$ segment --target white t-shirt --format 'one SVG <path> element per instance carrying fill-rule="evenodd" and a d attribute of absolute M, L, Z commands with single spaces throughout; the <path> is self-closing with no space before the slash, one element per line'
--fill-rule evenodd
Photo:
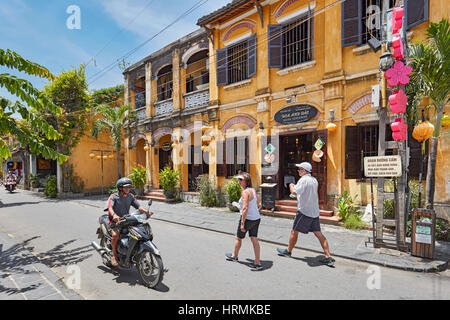
<path fill-rule="evenodd" d="M 302 176 L 294 187 L 294 191 L 296 192 L 297 196 L 298 206 L 298 210 L 304 215 L 313 218 L 319 217 L 320 213 L 319 205 L 318 192 L 318 183 L 316 179 L 309 174 L 304 174 L 306 175 Z"/>

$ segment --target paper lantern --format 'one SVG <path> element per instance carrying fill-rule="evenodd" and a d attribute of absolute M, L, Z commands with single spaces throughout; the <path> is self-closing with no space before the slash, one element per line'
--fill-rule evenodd
<path fill-rule="evenodd" d="M 112 154 L 108 156 L 109 159 L 113 159 L 114 157 L 114 155 Z"/>
<path fill-rule="evenodd" d="M 394 56 L 396 60 L 400 60 L 404 59 L 404 50 L 403 43 L 402 39 L 400 35 L 398 35 L 393 37 L 392 43 L 394 50 Z"/>
<path fill-rule="evenodd" d="M 394 8 L 393 7 L 392 16 L 392 33 L 395 34 L 399 32 L 401 30 L 403 21 L 404 8 L 398 7 Z"/>
<path fill-rule="evenodd" d="M 407 124 L 405 123 L 403 118 L 397 118 L 391 125 L 392 135 L 394 140 L 397 141 L 402 141 L 406 140 L 407 134 Z"/>
<path fill-rule="evenodd" d="M 393 67 L 386 71 L 384 76 L 387 80 L 388 78 L 388 86 L 390 87 L 394 87 L 397 85 L 403 86 L 410 82 L 409 75 L 412 71 L 412 67 L 408 66 L 405 66 L 402 61 L 397 61 L 393 66 Z"/>
<path fill-rule="evenodd" d="M 89 156 L 92 160 L 95 156 L 95 154 L 94 153 L 90 153 Z"/>
<path fill-rule="evenodd" d="M 444 114 L 442 117 L 441 124 L 441 126 L 445 127 L 449 125 L 450 123 L 450 116 Z"/>
<path fill-rule="evenodd" d="M 96 159 L 99 160 L 101 159 L 101 156 L 97 155 L 99 156 L 96 156 Z"/>
<path fill-rule="evenodd" d="M 105 154 L 103 157 L 104 160 L 107 160 L 108 158 L 107 154 L 106 156 Z"/>
<path fill-rule="evenodd" d="M 412 135 L 413 138 L 419 142 L 421 142 L 425 141 L 431 137 L 434 131 L 434 125 L 427 121 L 421 121 L 414 129 Z"/>
<path fill-rule="evenodd" d="M 326 128 L 328 131 L 329 132 L 335 132 L 337 128 L 337 125 L 333 123 L 328 123 L 330 124 L 327 124 Z"/>
<path fill-rule="evenodd" d="M 392 112 L 397 114 L 404 113 L 406 112 L 407 98 L 402 89 L 393 92 L 393 94 L 389 97 L 389 101 L 391 108 Z"/>
<path fill-rule="evenodd" d="M 143 149 L 145 150 L 143 151 L 148 151 L 150 149 L 148 145 L 145 145 Z"/>

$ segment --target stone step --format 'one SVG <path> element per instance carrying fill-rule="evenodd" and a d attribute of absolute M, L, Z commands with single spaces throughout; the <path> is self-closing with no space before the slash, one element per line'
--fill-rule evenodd
<path fill-rule="evenodd" d="M 286 211 L 273 211 L 273 212 L 270 210 L 262 209 L 259 211 L 263 214 L 272 216 L 276 217 L 280 217 L 294 219 L 296 214 L 292 212 Z M 332 216 L 320 215 L 319 218 L 321 223 L 331 224 L 338 225 L 339 223 L 342 219 L 338 216 Z"/>
<path fill-rule="evenodd" d="M 160 196 L 148 195 L 145 195 L 141 196 L 136 197 L 139 199 L 146 200 L 150 199 L 158 201 L 166 201 L 166 197 L 164 195 Z"/>
<path fill-rule="evenodd" d="M 297 207 L 297 200 L 275 200 L 275 203 L 276 205 L 291 206 Z"/>

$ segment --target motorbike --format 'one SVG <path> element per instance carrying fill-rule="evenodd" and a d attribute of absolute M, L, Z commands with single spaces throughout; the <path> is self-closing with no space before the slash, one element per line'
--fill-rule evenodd
<path fill-rule="evenodd" d="M 112 245 L 112 229 L 120 230 L 120 234 L 117 247 L 118 261 L 120 267 L 128 269 L 135 265 L 142 280 L 149 288 L 153 288 L 159 285 L 163 279 L 164 268 L 160 252 L 153 242 L 154 236 L 149 221 L 150 215 L 137 210 L 133 213 L 122 217 L 119 223 L 112 222 L 110 225 L 107 213 L 99 218 L 99 226 L 96 232 L 100 241 L 100 245 L 93 241 L 92 245 L 102 258 L 103 264 L 108 267 L 112 267 L 111 260 L 113 256 Z M 148 207 L 152 205 L 152 200 L 149 200 Z"/>
<path fill-rule="evenodd" d="M 16 185 L 17 183 L 15 179 L 8 177 L 7 177 L 5 182 L 4 183 L 6 190 L 7 190 L 11 193 L 16 189 Z"/>

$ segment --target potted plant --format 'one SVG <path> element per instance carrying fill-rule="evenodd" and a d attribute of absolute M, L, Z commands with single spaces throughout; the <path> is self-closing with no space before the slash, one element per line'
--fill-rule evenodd
<path fill-rule="evenodd" d="M 31 172 L 30 177 L 30 181 L 32 189 L 33 188 L 38 188 L 40 184 L 39 178 L 37 174 L 32 174 Z"/>
<path fill-rule="evenodd" d="M 146 168 L 142 167 L 143 166 L 133 167 L 129 176 L 129 177 L 133 184 L 133 187 L 136 193 L 136 195 L 140 196 L 143 195 L 143 189 L 146 182 Z"/>
<path fill-rule="evenodd" d="M 168 200 L 173 199 L 175 198 L 176 188 L 178 184 L 179 180 L 180 172 L 175 171 L 175 170 L 168 166 L 167 166 L 162 170 L 160 171 L 159 176 L 160 182 L 159 180 L 160 186 L 164 191 L 164 194 Z"/>
<path fill-rule="evenodd" d="M 232 203 L 234 202 L 238 202 L 240 198 L 242 193 L 242 189 L 237 179 L 233 178 L 227 185 L 225 189 L 225 191 L 227 199 L 227 205 L 230 210 L 235 211 L 239 211 L 239 208 L 235 207 Z"/>

